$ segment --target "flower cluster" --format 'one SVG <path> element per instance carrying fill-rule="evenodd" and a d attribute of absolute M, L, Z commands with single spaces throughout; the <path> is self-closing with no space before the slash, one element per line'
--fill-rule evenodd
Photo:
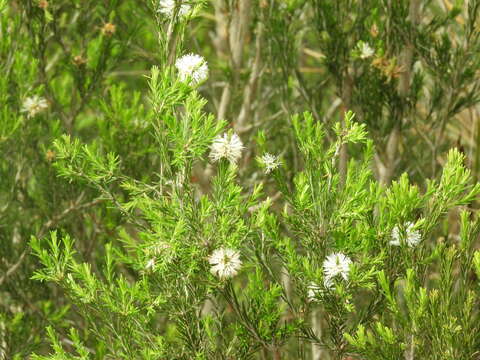
<path fill-rule="evenodd" d="M 223 158 L 227 159 L 230 163 L 236 163 L 241 156 L 241 153 L 244 148 L 243 144 L 239 136 L 235 133 L 231 135 L 225 133 L 222 135 L 220 135 L 215 138 L 210 148 L 211 150 L 209 157 L 215 162 Z"/>
<path fill-rule="evenodd" d="M 332 288 L 333 284 L 333 280 L 336 276 L 340 275 L 344 280 L 348 280 L 349 273 L 352 262 L 351 259 L 342 253 L 335 253 L 328 255 L 323 264 L 324 274 L 324 285 L 328 288 Z"/>
<path fill-rule="evenodd" d="M 206 60 L 202 56 L 195 54 L 188 54 L 181 57 L 176 61 L 175 65 L 178 71 L 180 80 L 183 82 L 189 82 L 189 84 L 194 85 L 198 84 L 204 81 L 208 78 L 209 71 L 208 66 Z"/>
<path fill-rule="evenodd" d="M 375 50 L 367 43 L 363 42 L 359 42 L 359 43 L 357 46 L 360 53 L 359 56 L 362 59 L 366 59 L 373 56 L 375 54 Z"/>
<path fill-rule="evenodd" d="M 45 98 L 34 95 L 34 96 L 26 98 L 23 103 L 21 112 L 26 112 L 28 113 L 28 117 L 33 117 L 37 114 L 42 112 L 48 108 L 48 103 Z"/>
<path fill-rule="evenodd" d="M 102 29 L 102 33 L 106 36 L 110 37 L 113 36 L 116 31 L 116 25 L 111 23 L 105 23 Z"/>
<path fill-rule="evenodd" d="M 260 161 L 265 170 L 265 173 L 268 174 L 272 171 L 276 169 L 280 166 L 280 161 L 278 157 L 269 153 L 265 153 L 260 159 Z"/>
<path fill-rule="evenodd" d="M 221 279 L 227 279 L 235 276 L 238 272 L 243 262 L 240 259 L 240 253 L 235 250 L 227 248 L 219 248 L 212 253 L 209 258 L 209 262 L 211 266 L 211 273 Z"/>
<path fill-rule="evenodd" d="M 417 245 L 421 240 L 421 235 L 419 231 L 414 229 L 414 224 L 411 222 L 407 222 L 404 226 L 405 232 L 400 231 L 399 227 L 395 226 L 392 231 L 390 245 L 400 246 L 403 239 L 409 247 L 413 247 Z"/>
<path fill-rule="evenodd" d="M 176 4 L 175 0 L 161 0 L 159 3 L 159 7 L 158 12 L 168 17 L 173 17 L 175 9 Z M 179 8 L 178 10 L 178 14 L 181 18 L 182 17 L 186 15 L 190 12 L 191 6 L 187 4 L 182 3 Z"/>
<path fill-rule="evenodd" d="M 156 261 L 155 263 L 155 258 L 152 258 L 148 260 L 145 266 L 145 270 L 148 271 L 152 271 L 155 267 Z"/>

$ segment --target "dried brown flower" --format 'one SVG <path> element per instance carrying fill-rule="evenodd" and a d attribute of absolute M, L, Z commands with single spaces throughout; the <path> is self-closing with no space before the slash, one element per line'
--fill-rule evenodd
<path fill-rule="evenodd" d="M 47 8 L 49 5 L 48 1 L 46 0 L 39 0 L 38 5 L 39 8 L 43 9 L 47 9 Z"/>
<path fill-rule="evenodd" d="M 55 158 L 56 154 L 55 152 L 49 149 L 50 150 L 47 150 L 46 154 L 46 158 L 48 162 L 52 162 Z"/>
<path fill-rule="evenodd" d="M 81 66 L 85 64 L 88 61 L 81 55 L 77 55 L 72 59 L 73 63 L 77 66 Z"/>
<path fill-rule="evenodd" d="M 107 23 L 103 26 L 102 31 L 102 33 L 106 36 L 112 36 L 116 31 L 116 25 L 115 25 L 111 23 Z"/>

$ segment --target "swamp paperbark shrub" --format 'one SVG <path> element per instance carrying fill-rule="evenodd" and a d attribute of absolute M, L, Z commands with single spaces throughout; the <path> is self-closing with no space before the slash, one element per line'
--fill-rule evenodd
<path fill-rule="evenodd" d="M 135 1 L 131 0 L 0 0 L 0 311 L 0 359 L 396 359 L 474 359 L 480 355 L 479 302 L 480 253 L 478 249 L 478 128 L 479 0 L 449 1 L 260 0 Z"/>
<path fill-rule="evenodd" d="M 282 212 L 275 212 L 259 181 L 249 193 L 238 184 L 236 161 L 241 154 L 239 146 L 231 162 L 225 148 L 231 146 L 228 137 L 214 138 L 223 131 L 221 123 L 209 123 L 201 109 L 205 101 L 194 90 L 185 92 L 171 108 L 156 114 L 156 151 L 166 158 L 164 176 L 146 183 L 122 174 L 120 158 L 111 154 L 94 153 L 90 147 L 65 138 L 56 142 L 56 168 L 63 177 L 88 184 L 103 194 L 109 194 L 109 183 L 115 183 L 128 194 L 121 200 L 111 194 L 111 203 L 126 219 L 128 226 L 103 247 L 104 261 L 95 272 L 74 250 L 73 239 L 56 231 L 44 239 L 32 238 L 31 246 L 44 267 L 36 272 L 33 278 L 56 283 L 72 302 L 84 328 L 72 327 L 68 348 L 59 343 L 54 331 L 49 330 L 55 356 L 95 357 L 100 353 L 109 358 L 248 358 L 256 354 L 278 358 L 305 357 L 312 347 L 324 347 L 333 359 L 353 355 L 370 359 L 427 358 L 436 359 L 471 358 L 478 349 L 478 291 L 479 253 L 471 247 L 480 229 L 478 219 L 466 208 L 460 213 L 460 238 L 432 241 L 439 232 L 445 215 L 456 206 L 468 206 L 480 192 L 480 185 L 472 185 L 470 172 L 464 166 L 464 156 L 455 149 L 450 152 L 440 180 L 429 181 L 424 192 L 409 182 L 406 174 L 386 188 L 374 179 L 371 172 L 373 149 L 363 126 L 355 123 L 351 111 L 334 130 L 336 137 L 333 143 L 322 141 L 325 129 L 308 113 L 294 117 L 291 124 L 304 165 L 291 187 L 284 178 L 285 166 L 276 167 L 269 172 L 286 202 Z M 191 176 L 196 161 L 203 163 L 218 146 L 227 154 L 217 159 L 211 179 L 211 193 L 201 194 Z M 361 155 L 349 162 L 345 178 L 341 178 L 338 168 L 340 148 L 345 145 L 355 147 Z M 323 323 L 321 335 L 312 326 L 311 313 L 319 309 Z M 153 69 L 150 82 L 158 81 L 158 69 Z M 283 283 L 282 272 L 288 273 L 291 284 Z M 178 124 L 160 127 L 167 119 Z M 162 94 L 151 94 L 153 100 Z M 178 118 L 169 118 L 175 112 Z"/>

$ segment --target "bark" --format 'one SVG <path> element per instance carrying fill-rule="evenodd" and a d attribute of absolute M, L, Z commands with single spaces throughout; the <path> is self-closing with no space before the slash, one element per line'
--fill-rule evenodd
<path fill-rule="evenodd" d="M 263 39 L 263 23 L 259 21 L 257 25 L 256 36 L 256 43 L 255 56 L 252 67 L 252 70 L 250 74 L 249 80 L 244 90 L 243 102 L 241 108 L 240 113 L 236 122 L 235 127 L 238 133 L 246 132 L 249 128 L 248 124 L 250 119 L 251 110 L 254 97 L 256 93 L 258 80 L 260 76 L 261 70 L 261 51 Z"/>
<path fill-rule="evenodd" d="M 408 340 L 409 344 L 408 347 L 405 351 L 405 360 L 414 360 L 414 338 L 413 333 Z"/>
<path fill-rule="evenodd" d="M 391 181 L 393 177 L 395 169 L 395 164 L 397 157 L 399 142 L 401 135 L 400 126 L 396 125 L 393 129 L 389 136 L 386 147 L 385 154 L 385 158 L 382 160 L 377 153 L 375 159 L 377 167 L 379 182 L 384 185 L 388 185 Z"/>
<path fill-rule="evenodd" d="M 216 25 L 216 36 L 212 40 L 217 52 L 217 56 L 220 58 L 228 58 L 229 54 L 229 45 L 228 12 L 225 0 L 218 0 L 214 2 Z M 231 97 L 231 84 L 227 82 L 223 89 L 217 113 L 217 119 L 221 120 L 225 119 Z"/>
<path fill-rule="evenodd" d="M 318 308 L 314 310 L 313 310 L 311 314 L 311 317 L 312 329 L 317 337 L 321 339 L 323 330 L 320 316 L 321 314 L 320 310 Z M 325 360 L 326 358 L 326 354 L 324 350 L 319 345 L 312 343 L 312 360 Z"/>
<path fill-rule="evenodd" d="M 380 183 L 387 185 L 390 183 L 394 175 L 398 156 L 399 145 L 401 137 L 401 123 L 405 121 L 408 114 L 404 104 L 404 108 L 399 118 L 400 122 L 396 123 L 388 137 L 386 148 L 382 158 L 377 154 L 375 157 L 378 173 Z M 399 79 L 398 90 L 399 95 L 404 99 L 408 96 L 412 79 L 413 61 L 414 47 L 410 40 L 406 45 L 400 57 L 400 63 L 402 70 L 402 72 Z M 409 8 L 409 18 L 412 26 L 416 26 L 419 22 L 420 0 L 411 0 Z"/>
<path fill-rule="evenodd" d="M 352 104 L 352 100 L 353 80 L 348 68 L 343 80 L 342 87 L 342 100 L 344 107 L 344 113 L 351 110 Z M 339 156 L 339 169 L 340 181 L 343 185 L 345 183 L 348 161 L 348 148 L 346 144 L 341 146 Z M 344 128 L 345 124 L 342 118 L 342 127 Z"/>
<path fill-rule="evenodd" d="M 251 0 L 239 0 L 235 2 L 231 18 L 229 36 L 230 52 L 232 64 L 235 70 L 241 69 L 243 57 L 243 50 L 251 19 Z"/>

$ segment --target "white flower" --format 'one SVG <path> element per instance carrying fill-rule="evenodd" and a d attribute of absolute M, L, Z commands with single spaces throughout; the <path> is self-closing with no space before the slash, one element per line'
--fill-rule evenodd
<path fill-rule="evenodd" d="M 222 135 L 217 136 L 214 140 L 210 148 L 211 150 L 209 157 L 215 162 L 220 160 L 221 158 L 225 158 L 232 163 L 236 163 L 239 158 L 241 157 L 241 153 L 244 147 L 241 140 L 237 134 L 229 135 L 225 133 Z"/>
<path fill-rule="evenodd" d="M 324 272 L 324 283 L 326 288 L 331 288 L 333 284 L 332 279 L 338 275 L 342 276 L 344 280 L 348 280 L 349 270 L 350 272 L 350 266 L 352 262 L 347 256 L 341 253 L 335 253 L 328 255 L 323 264 Z"/>
<path fill-rule="evenodd" d="M 374 55 L 375 53 L 374 49 L 371 48 L 369 44 L 364 42 L 360 42 L 358 45 L 358 47 L 360 51 L 360 55 L 359 55 L 361 59 L 366 59 Z"/>
<path fill-rule="evenodd" d="M 411 247 L 417 245 L 421 240 L 421 235 L 419 231 L 414 229 L 414 224 L 411 222 L 407 222 L 404 226 L 405 231 L 401 231 L 398 226 L 394 227 L 391 234 L 392 238 L 389 245 L 400 246 L 401 244 L 401 240 L 405 240 L 406 244 Z"/>
<path fill-rule="evenodd" d="M 235 250 L 227 248 L 219 248 L 213 252 L 210 256 L 208 261 L 211 265 L 211 273 L 221 279 L 225 279 L 230 278 L 236 275 L 240 268 L 242 264 L 240 257 L 240 253 Z"/>
<path fill-rule="evenodd" d="M 45 98 L 34 95 L 34 96 L 26 98 L 23 103 L 21 112 L 26 112 L 28 113 L 28 117 L 32 117 L 48 108 L 48 103 Z"/>
<path fill-rule="evenodd" d="M 278 156 L 273 155 L 268 153 L 265 153 L 260 159 L 265 169 L 265 173 L 267 174 L 279 167 L 280 163 Z"/>
<path fill-rule="evenodd" d="M 145 270 L 148 271 L 153 270 L 155 266 L 155 258 L 150 258 L 152 259 L 148 260 L 145 266 Z"/>
<path fill-rule="evenodd" d="M 311 302 L 316 300 L 317 296 L 317 295 L 321 293 L 321 287 L 318 285 L 314 283 L 311 283 L 307 288 L 308 291 L 307 296 L 308 301 L 310 301 Z"/>
<path fill-rule="evenodd" d="M 175 10 L 176 4 L 175 0 L 160 0 L 158 12 L 161 13 L 166 16 L 171 17 L 173 16 Z M 190 5 L 182 3 L 179 8 L 178 13 L 179 16 L 182 17 L 184 16 L 190 11 L 191 7 Z M 180 0 L 178 1 L 180 4 Z"/>
<path fill-rule="evenodd" d="M 178 70 L 180 80 L 184 82 L 189 80 L 192 85 L 200 83 L 207 79 L 209 71 L 207 63 L 203 57 L 199 55 L 195 54 L 188 54 L 181 57 L 176 61 L 175 65 Z"/>

